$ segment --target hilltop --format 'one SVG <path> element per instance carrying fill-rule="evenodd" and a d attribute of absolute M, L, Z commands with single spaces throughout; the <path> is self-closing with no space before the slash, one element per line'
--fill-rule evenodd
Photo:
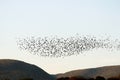
<path fill-rule="evenodd" d="M 5 59 L 1 59 L 0 62 L 0 80 L 4 79 L 5 80 L 5 79 L 16 80 L 28 79 L 39 80 L 56 80 L 52 77 L 54 76 L 52 76 L 40 68 L 34 65 L 24 62 L 16 60 Z"/>
<path fill-rule="evenodd" d="M 102 76 L 106 78 L 117 76 L 119 76 L 120 74 L 120 65 L 116 66 L 107 66 L 95 68 L 86 69 L 82 69 L 70 71 L 65 73 L 57 74 L 56 76 L 57 78 L 64 77 L 78 76 L 78 77 L 82 76 L 83 77 L 94 77 L 94 78 L 98 76 Z"/>

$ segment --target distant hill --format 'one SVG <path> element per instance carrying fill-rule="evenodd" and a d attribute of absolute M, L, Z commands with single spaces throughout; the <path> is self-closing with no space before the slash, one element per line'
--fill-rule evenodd
<path fill-rule="evenodd" d="M 34 65 L 30 64 L 20 61 L 7 59 L 1 59 L 0 62 L 0 80 L 10 79 L 11 80 L 18 80 L 28 78 L 32 78 L 34 80 L 55 80 L 55 78 L 52 78 L 54 77 L 50 75 L 40 68 Z"/>
<path fill-rule="evenodd" d="M 60 74 L 57 74 L 56 76 L 57 78 L 64 77 L 79 76 L 77 77 L 82 76 L 87 78 L 90 77 L 94 77 L 95 78 L 97 76 L 102 76 L 106 78 L 112 77 L 120 75 L 120 65 L 118 66 L 108 66 L 95 68 L 87 69 L 76 70 L 64 73 Z"/>

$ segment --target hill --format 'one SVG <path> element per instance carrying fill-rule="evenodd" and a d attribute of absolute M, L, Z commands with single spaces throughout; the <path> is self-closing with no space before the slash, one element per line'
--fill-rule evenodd
<path fill-rule="evenodd" d="M 94 78 L 98 76 L 102 76 L 106 78 L 117 76 L 119 76 L 120 74 L 120 65 L 118 66 L 109 66 L 94 68 L 86 69 L 74 70 L 69 72 L 58 74 L 56 76 L 57 78 L 64 77 L 79 76 L 77 77 L 82 76 L 87 78 L 90 77 L 94 77 Z"/>
<path fill-rule="evenodd" d="M 19 80 L 26 79 L 41 80 L 56 80 L 53 78 L 54 77 L 50 75 L 40 68 L 34 65 L 30 64 L 20 61 L 7 59 L 1 59 L 0 62 L 0 80 L 10 79 L 11 80 Z"/>

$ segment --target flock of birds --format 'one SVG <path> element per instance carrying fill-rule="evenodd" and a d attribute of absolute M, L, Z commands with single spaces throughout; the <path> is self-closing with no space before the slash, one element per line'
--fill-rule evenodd
<path fill-rule="evenodd" d="M 97 38 L 93 36 L 94 37 L 90 36 L 79 36 L 75 37 L 62 38 L 54 37 L 52 38 L 48 37 L 41 38 L 41 37 L 36 38 L 34 37 L 24 38 L 18 39 L 17 43 L 19 48 L 23 50 L 26 50 L 30 52 L 31 53 L 45 57 L 64 57 L 73 55 L 77 55 L 84 52 L 84 51 L 88 51 L 88 50 L 100 48 L 111 49 L 115 48 L 118 49 L 120 48 L 120 43 L 117 39 L 113 41 L 108 38 L 104 39 L 97 39 Z"/>

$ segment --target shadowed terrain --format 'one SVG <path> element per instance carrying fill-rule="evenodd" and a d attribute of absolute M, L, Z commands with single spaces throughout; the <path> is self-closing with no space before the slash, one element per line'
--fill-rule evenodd
<path fill-rule="evenodd" d="M 29 79 L 36 80 L 56 80 L 53 78 L 54 77 L 50 75 L 40 68 L 34 65 L 32 65 L 21 61 L 6 59 L 1 59 L 0 62 L 0 80 L 6 80 L 4 79 L 15 80 L 24 80 L 24 79 L 28 80 L 26 79 L 31 80 Z"/>
<path fill-rule="evenodd" d="M 73 77 L 73 79 L 75 75 L 77 77 L 92 78 L 96 78 L 98 76 L 103 76 L 104 78 L 108 78 L 113 77 L 120 76 L 120 65 L 118 66 L 108 66 L 95 68 L 87 69 L 76 70 L 60 74 L 58 74 L 54 75 L 54 76 L 47 73 L 45 71 L 38 67 L 34 65 L 26 63 L 21 61 L 15 60 L 5 59 L 1 59 L 0 62 L 0 80 L 55 80 L 55 77 L 57 77 L 57 79 L 60 78 L 69 77 Z"/>

